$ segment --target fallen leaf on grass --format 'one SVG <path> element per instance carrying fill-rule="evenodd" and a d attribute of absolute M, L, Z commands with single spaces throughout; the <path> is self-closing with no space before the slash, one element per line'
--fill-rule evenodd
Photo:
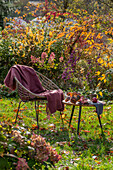
<path fill-rule="evenodd" d="M 38 112 L 42 113 L 42 111 L 38 109 L 35 111 Z"/>
<path fill-rule="evenodd" d="M 69 155 L 70 152 L 65 150 L 62 152 L 62 154 Z"/>
<path fill-rule="evenodd" d="M 97 162 L 97 164 L 100 164 L 102 162 Z"/>
<path fill-rule="evenodd" d="M 48 127 L 55 127 L 55 124 L 51 123 L 53 124 L 48 125 Z"/>
<path fill-rule="evenodd" d="M 81 158 L 76 158 L 73 160 L 79 161 L 80 159 Z"/>
<path fill-rule="evenodd" d="M 22 120 L 22 117 L 18 115 L 18 119 Z"/>
<path fill-rule="evenodd" d="M 83 146 L 86 150 L 88 148 L 87 144 L 84 144 Z"/>
<path fill-rule="evenodd" d="M 45 120 L 47 120 L 47 118 L 42 119 Z"/>
<path fill-rule="evenodd" d="M 69 167 L 64 167 L 63 170 L 69 170 Z"/>
<path fill-rule="evenodd" d="M 12 122 L 13 124 L 15 121 L 15 119 L 13 119 Z"/>
<path fill-rule="evenodd" d="M 111 153 L 112 155 L 113 151 L 107 151 L 107 154 L 110 154 Z"/>
<path fill-rule="evenodd" d="M 110 135 L 110 132 L 108 131 L 103 131 L 106 133 L 109 135 Z"/>
<path fill-rule="evenodd" d="M 46 130 L 46 128 L 41 127 L 43 128 L 41 128 L 40 126 L 40 130 Z"/>
<path fill-rule="evenodd" d="M 63 120 L 65 118 L 65 114 L 62 114 L 61 117 Z"/>
<path fill-rule="evenodd" d="M 35 127 L 36 125 L 37 124 L 32 124 L 32 127 Z"/>
<path fill-rule="evenodd" d="M 56 142 L 58 145 L 63 146 L 64 146 L 64 144 L 68 143 L 65 141 L 63 142 Z"/>
<path fill-rule="evenodd" d="M 68 141 L 68 146 L 72 146 L 73 145 L 69 142 Z"/>
<path fill-rule="evenodd" d="M 45 106 L 39 105 L 39 107 L 43 107 Z"/>
<path fill-rule="evenodd" d="M 93 155 L 95 156 L 92 156 L 93 159 L 97 160 L 97 156 Z"/>
<path fill-rule="evenodd" d="M 89 133 L 91 132 L 87 130 L 83 130 L 83 132 L 88 133 Z"/>

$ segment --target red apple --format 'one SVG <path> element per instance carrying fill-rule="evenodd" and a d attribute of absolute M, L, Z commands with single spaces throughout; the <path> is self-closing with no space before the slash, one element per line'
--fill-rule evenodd
<path fill-rule="evenodd" d="M 97 103 L 97 98 L 95 97 L 93 97 L 92 100 L 93 103 Z"/>

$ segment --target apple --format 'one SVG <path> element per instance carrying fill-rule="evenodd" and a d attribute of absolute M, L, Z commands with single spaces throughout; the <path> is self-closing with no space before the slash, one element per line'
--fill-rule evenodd
<path fill-rule="evenodd" d="M 95 97 L 93 97 L 92 100 L 93 103 L 97 103 L 97 98 Z"/>

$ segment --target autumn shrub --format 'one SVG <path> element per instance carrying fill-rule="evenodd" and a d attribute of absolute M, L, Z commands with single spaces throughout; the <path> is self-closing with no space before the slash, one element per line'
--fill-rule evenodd
<path fill-rule="evenodd" d="M 10 43 L 8 46 L 8 51 L 9 49 L 10 54 L 13 54 L 13 56 L 10 55 L 11 59 L 10 64 L 10 65 L 17 64 L 22 64 L 32 66 L 37 70 L 41 71 L 42 72 L 50 78 L 54 79 L 55 81 L 57 77 L 57 84 L 59 84 L 60 80 L 60 78 L 58 82 L 58 77 L 62 78 L 61 77 L 60 75 L 62 74 L 63 62 L 64 57 L 63 54 L 63 44 L 62 39 L 58 40 L 59 41 L 54 40 L 54 39 L 59 31 L 54 28 L 54 30 L 53 31 L 51 26 L 48 26 L 45 30 L 45 25 L 44 23 L 40 23 L 39 28 L 34 28 L 33 26 L 28 24 L 28 28 L 27 26 L 24 30 L 12 30 L 8 28 L 4 29 L 3 33 L 3 37 L 4 41 L 8 38 Z M 51 44 L 54 42 L 54 45 Z M 12 64 L 11 62 L 12 60 L 13 62 Z M 50 47 L 51 45 L 51 49 Z"/>
<path fill-rule="evenodd" d="M 104 84 L 109 92 L 110 82 L 106 75 L 106 70 L 113 68 L 112 55 L 112 40 L 110 37 L 108 40 L 108 34 L 111 34 L 112 30 L 112 20 L 110 16 L 106 16 L 103 21 L 101 16 L 97 17 L 95 13 L 92 15 L 88 15 L 86 10 L 83 16 L 78 17 L 80 13 L 62 13 L 54 8 L 51 12 L 49 7 L 45 8 L 46 13 L 41 22 L 37 25 L 28 24 L 24 29 L 10 30 L 12 29 L 6 28 L 3 32 L 3 38 L 6 39 L 7 37 L 12 40 L 10 45 L 8 47 L 11 54 L 13 54 L 13 60 L 15 64 L 22 64 L 29 65 L 40 71 L 53 80 L 61 88 L 66 90 L 73 89 L 73 84 L 76 89 L 80 88 L 82 89 L 85 87 L 86 90 L 95 89 L 100 85 L 100 89 L 105 87 L 102 85 Z M 106 21 L 108 23 L 106 27 L 105 26 Z"/>
<path fill-rule="evenodd" d="M 7 37 L 8 36 L 4 37 L 3 37 L 1 33 L 2 38 L 0 40 L 0 83 L 4 84 L 3 83 L 4 77 L 5 77 L 9 69 L 15 62 L 14 56 L 12 52 L 9 50 L 9 45 L 10 47 L 12 43 L 12 39 Z"/>

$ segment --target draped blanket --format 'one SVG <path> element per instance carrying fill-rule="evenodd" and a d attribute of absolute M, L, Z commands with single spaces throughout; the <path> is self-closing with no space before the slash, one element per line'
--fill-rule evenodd
<path fill-rule="evenodd" d="M 14 78 L 15 76 L 21 84 L 27 89 L 33 93 L 35 93 L 34 99 L 35 98 L 39 96 L 43 96 L 47 98 L 48 104 L 47 102 L 47 107 L 48 107 L 51 113 L 53 113 L 57 111 L 63 111 L 64 109 L 64 103 L 63 105 L 62 101 L 64 98 L 63 91 L 61 89 L 55 90 L 48 90 L 44 89 L 38 77 L 38 76 L 33 68 L 27 66 L 21 65 L 15 65 L 11 67 L 4 81 L 4 84 L 9 88 L 12 90 L 15 90 L 16 88 L 16 82 Z"/>

